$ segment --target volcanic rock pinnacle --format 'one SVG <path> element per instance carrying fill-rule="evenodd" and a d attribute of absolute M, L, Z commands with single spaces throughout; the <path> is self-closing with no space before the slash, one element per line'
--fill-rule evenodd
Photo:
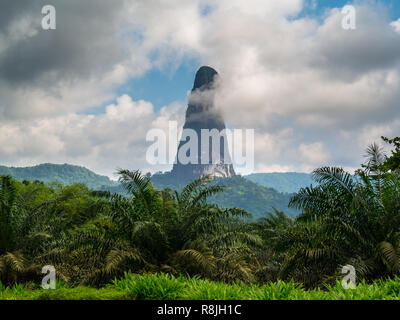
<path fill-rule="evenodd" d="M 182 159 L 178 156 L 183 151 L 185 144 L 191 139 L 188 137 L 181 141 L 178 148 L 178 152 L 176 162 L 173 167 L 172 174 L 182 181 L 191 181 L 205 175 L 210 175 L 216 177 L 230 177 L 235 175 L 234 170 L 229 153 L 227 144 L 223 130 L 226 128 L 221 114 L 215 109 L 214 102 L 214 94 L 215 84 L 219 74 L 212 68 L 207 66 L 203 66 L 197 71 L 193 87 L 189 99 L 185 122 L 183 129 L 191 129 L 196 132 L 198 140 L 198 151 L 195 157 L 198 163 L 182 163 Z M 210 138 L 208 142 L 209 149 L 202 152 L 202 144 L 205 142 L 201 132 L 202 128 L 210 130 L 216 129 L 221 134 L 219 138 L 219 149 L 217 145 L 213 147 L 214 140 Z M 205 163 L 201 158 L 203 153 L 208 153 L 209 162 Z M 215 152 L 219 153 L 219 157 L 215 157 Z M 190 152 L 185 154 L 190 156 Z M 212 160 L 217 159 L 217 161 Z"/>

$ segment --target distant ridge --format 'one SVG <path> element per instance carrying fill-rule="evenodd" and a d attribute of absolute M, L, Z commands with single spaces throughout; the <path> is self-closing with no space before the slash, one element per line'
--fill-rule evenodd
<path fill-rule="evenodd" d="M 25 181 L 23 180 L 33 181 L 37 180 L 45 183 L 56 182 L 66 185 L 81 183 L 85 184 L 92 189 L 98 189 L 115 186 L 117 183 L 112 181 L 106 176 L 99 175 L 84 167 L 66 164 L 54 164 L 47 163 L 29 167 L 12 167 L 0 166 L 0 175 L 8 175 L 19 181 Z"/>
<path fill-rule="evenodd" d="M 262 217 L 265 212 L 273 212 L 273 207 L 284 212 L 290 216 L 295 216 L 299 214 L 299 211 L 293 208 L 288 208 L 288 204 L 293 194 L 285 192 L 285 193 L 278 191 L 271 186 L 264 186 L 239 175 L 229 177 L 215 177 L 211 183 L 226 186 L 225 191 L 210 198 L 208 202 L 225 207 L 238 207 L 252 213 L 255 219 Z M 170 172 L 154 174 L 149 176 L 156 188 L 161 189 L 169 188 L 177 190 L 181 190 L 185 185 L 176 181 Z"/>
<path fill-rule="evenodd" d="M 262 173 L 252 174 L 244 177 L 238 176 L 226 178 L 216 178 L 213 183 L 223 184 L 227 187 L 224 193 L 211 198 L 210 202 L 223 206 L 230 207 L 235 206 L 246 210 L 252 213 L 255 218 L 259 218 L 267 211 L 273 211 L 273 207 L 286 213 L 291 216 L 296 216 L 299 212 L 292 208 L 288 208 L 287 205 L 293 192 L 297 192 L 301 188 L 311 184 L 311 175 L 304 173 L 294 173 Z M 89 188 L 97 190 L 105 190 L 118 193 L 125 194 L 124 188 L 117 182 L 113 181 L 106 176 L 99 175 L 84 167 L 80 166 L 65 164 L 53 164 L 48 163 L 30 167 L 12 167 L 0 166 L 0 175 L 9 175 L 15 179 L 21 181 L 27 180 L 32 182 L 37 180 L 45 183 L 56 182 L 66 185 L 78 183 L 85 183 Z M 177 184 L 175 178 L 169 173 L 149 175 L 156 188 L 166 188 L 181 189 L 185 184 Z"/>
<path fill-rule="evenodd" d="M 306 173 L 290 172 L 276 173 L 257 173 L 244 176 L 244 178 L 268 188 L 273 188 L 280 192 L 287 193 L 293 193 L 298 192 L 300 188 L 317 184 L 312 179 L 311 174 Z"/>

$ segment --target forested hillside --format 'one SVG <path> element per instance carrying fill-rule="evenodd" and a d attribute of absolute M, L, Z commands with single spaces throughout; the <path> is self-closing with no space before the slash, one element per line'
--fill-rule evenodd
<path fill-rule="evenodd" d="M 259 184 L 268 188 L 273 188 L 279 192 L 288 193 L 292 193 L 296 192 L 301 188 L 312 184 L 312 179 L 311 175 L 306 173 L 288 172 L 280 172 L 276 173 L 254 173 L 243 177 L 251 181 Z"/>
<path fill-rule="evenodd" d="M 105 186 L 108 187 L 115 185 L 116 183 L 110 180 L 108 177 L 99 175 L 84 167 L 65 164 L 60 165 L 58 164 L 51 164 L 47 163 L 31 167 L 10 167 L 0 166 L 0 175 L 8 175 L 17 180 L 22 181 L 26 180 L 32 182 L 37 180 L 45 183 L 52 182 L 57 182 L 66 185 L 81 183 L 85 184 L 92 189 L 99 189 Z"/>
<path fill-rule="evenodd" d="M 237 177 L 216 179 L 213 183 L 217 183 L 226 186 L 225 192 L 209 199 L 209 202 L 226 207 L 237 207 L 248 211 L 256 218 L 261 216 L 267 211 L 273 212 L 273 207 L 292 216 L 294 216 L 299 212 L 295 209 L 287 207 L 291 195 L 278 192 L 271 187 L 265 187 L 261 184 L 257 184 L 246 179 L 244 177 L 236 176 Z M 45 183 L 56 182 L 60 183 L 66 186 L 78 183 L 82 183 L 86 185 L 91 189 L 96 190 L 108 191 L 121 194 L 126 194 L 126 192 L 120 184 L 109 179 L 108 177 L 99 175 L 83 167 L 65 164 L 61 165 L 53 164 L 43 164 L 34 167 L 14 168 L 0 166 L 0 175 L 8 175 L 17 180 L 22 181 L 26 180 L 31 182 L 40 181 Z M 151 175 L 151 180 L 156 188 L 161 189 L 170 188 L 176 190 L 181 190 L 185 185 L 177 180 L 169 173 Z"/>
<path fill-rule="evenodd" d="M 289 208 L 288 206 L 290 199 L 293 194 L 281 193 L 272 188 L 267 188 L 250 181 L 240 176 L 236 176 L 229 178 L 218 178 L 213 181 L 213 184 L 217 184 L 225 187 L 225 191 L 210 198 L 209 202 L 217 204 L 224 207 L 230 207 L 234 206 L 245 210 L 251 213 L 256 218 L 260 218 L 267 212 L 274 212 L 274 208 L 285 213 L 290 216 L 294 216 L 298 215 L 299 211 L 293 208 Z"/>
<path fill-rule="evenodd" d="M 380 147 L 373 143 L 367 150 L 367 161 L 353 175 L 338 167 L 321 167 L 314 170 L 312 176 L 317 186 L 302 188 L 290 197 L 289 206 L 303 212 L 296 219 L 278 211 L 251 222 L 249 213 L 232 205 L 227 208 L 210 204 L 210 200 L 228 191 L 228 196 L 220 201 L 231 201 L 228 189 L 235 190 L 236 195 L 257 193 L 252 184 L 241 177 L 221 181 L 203 177 L 178 190 L 155 188 L 148 177 L 137 171 L 119 170 L 119 181 L 125 191 L 126 196 L 91 190 L 83 184 L 64 186 L 60 184 L 22 183 L 6 176 L 0 177 L 0 294 L 11 291 L 18 284 L 29 285 L 29 289 L 40 284 L 42 267 L 49 265 L 56 267 L 58 277 L 66 286 L 74 287 L 83 285 L 105 287 L 116 279 L 123 279 L 129 273 L 143 275 L 154 273 L 168 273 L 168 278 L 185 275 L 219 282 L 259 284 L 274 282 L 298 283 L 305 288 L 332 288 L 342 276 L 342 266 L 351 265 L 357 274 L 357 286 L 376 293 L 376 283 L 388 297 L 398 290 L 398 278 L 400 274 L 399 242 L 400 226 L 399 202 L 400 196 L 400 138 L 390 142 L 396 146 L 390 156 L 385 156 Z M 139 284 L 136 299 L 147 297 L 145 288 Z M 134 288 L 138 280 L 135 276 L 129 280 Z M 394 277 L 394 282 L 382 280 Z M 250 195 L 246 201 L 253 201 Z M 388 284 L 393 290 L 386 290 Z M 367 283 L 375 283 L 369 288 Z"/>
<path fill-rule="evenodd" d="M 225 187 L 225 191 L 209 198 L 209 203 L 216 204 L 225 207 L 237 207 L 245 210 L 251 213 L 256 219 L 262 216 L 267 212 L 273 212 L 275 208 L 291 216 L 295 216 L 300 212 L 297 210 L 288 206 L 291 194 L 283 193 L 277 191 L 271 187 L 265 187 L 260 184 L 255 183 L 241 176 L 236 176 L 228 178 L 215 178 L 212 183 L 214 185 L 221 185 Z M 170 188 L 178 190 L 182 189 L 184 185 L 180 184 L 172 175 L 168 173 L 152 175 L 151 180 L 157 189 L 161 189 Z"/>

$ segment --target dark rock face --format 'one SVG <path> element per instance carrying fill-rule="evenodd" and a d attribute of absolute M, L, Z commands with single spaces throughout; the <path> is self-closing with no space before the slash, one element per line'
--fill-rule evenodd
<path fill-rule="evenodd" d="M 204 175 L 209 175 L 217 177 L 230 177 L 235 175 L 234 169 L 231 161 L 226 140 L 223 132 L 219 138 L 219 149 L 217 144 L 213 145 L 215 140 L 208 138 L 209 146 L 208 150 L 203 150 L 203 157 L 209 159 L 209 162 L 202 161 L 202 144 L 207 137 L 202 138 L 202 129 L 215 130 L 219 133 L 226 128 L 223 118 L 217 111 L 214 106 L 213 87 L 219 74 L 212 68 L 203 65 L 198 71 L 196 75 L 194 85 L 189 100 L 184 129 L 191 129 L 197 134 L 198 140 L 198 153 L 193 157 L 197 158 L 197 163 L 182 163 L 178 155 L 184 151 L 185 145 L 191 139 L 188 137 L 180 142 L 177 155 L 176 162 L 173 167 L 172 174 L 180 180 L 189 181 L 196 179 Z M 186 151 L 186 155 L 189 156 L 191 151 Z"/>

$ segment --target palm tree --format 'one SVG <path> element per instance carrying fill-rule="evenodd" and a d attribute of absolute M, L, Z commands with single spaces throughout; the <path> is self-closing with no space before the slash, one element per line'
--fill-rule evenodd
<path fill-rule="evenodd" d="M 259 238 L 242 218 L 250 216 L 245 212 L 237 208 L 225 209 L 207 203 L 208 197 L 224 189 L 220 186 L 210 185 L 211 177 L 203 177 L 191 183 L 178 192 L 168 189 L 159 191 L 155 189 L 148 177 L 138 172 L 140 171 L 118 170 L 121 183 L 127 192 L 127 196 L 117 195 L 105 195 L 109 200 L 103 215 L 96 218 L 104 223 L 100 228 L 92 227 L 72 233 L 64 231 L 62 236 L 52 242 L 41 261 L 51 261 L 65 276 L 71 283 L 87 283 L 99 285 L 119 276 L 128 271 L 140 273 L 163 271 L 192 274 L 229 281 L 237 277 L 248 280 L 252 277 L 245 256 L 250 254 L 250 246 L 261 242 Z M 99 224 L 95 221 L 90 221 L 90 225 Z"/>
<path fill-rule="evenodd" d="M 237 261 L 239 256 L 245 252 L 249 245 L 259 244 L 260 240 L 257 235 L 251 233 L 249 228 L 242 218 L 250 215 L 238 208 L 224 209 L 207 203 L 208 197 L 223 191 L 224 187 L 216 185 L 210 185 L 211 177 L 205 176 L 198 179 L 189 184 L 179 192 L 168 189 L 160 191 L 156 190 L 147 176 L 142 175 L 137 171 L 119 170 L 120 180 L 131 196 L 132 207 L 129 214 L 120 215 L 117 211 L 113 216 L 113 221 L 120 221 L 119 225 L 127 230 L 126 237 L 130 239 L 131 246 L 141 253 L 144 261 L 153 266 L 158 265 L 160 270 L 178 272 L 194 273 L 209 277 L 215 276 L 217 272 L 217 265 L 230 265 L 230 271 L 235 272 L 242 267 Z M 234 271 L 234 263 L 234 259 L 238 268 Z M 245 275 L 245 267 L 241 275 Z"/>
<path fill-rule="evenodd" d="M 33 207 L 29 205 L 31 199 L 37 190 L 34 189 L 24 193 L 18 193 L 15 183 L 9 176 L 1 176 L 0 179 L 0 282 L 6 284 L 16 282 L 18 278 L 27 273 L 38 273 L 40 267 L 35 264 L 31 258 L 33 254 L 39 249 L 41 243 L 49 237 L 40 220 L 41 209 L 46 203 Z"/>
<path fill-rule="evenodd" d="M 292 270 L 301 270 L 302 276 L 309 279 L 308 283 L 314 283 L 330 276 L 344 264 L 353 264 L 359 277 L 369 279 L 380 276 L 397 274 L 399 272 L 398 239 L 400 223 L 399 207 L 400 201 L 399 172 L 385 173 L 381 169 L 385 158 L 379 147 L 373 145 L 368 148 L 369 159 L 363 170 L 358 170 L 354 177 L 341 168 L 331 167 L 325 167 L 314 170 L 313 178 L 320 185 L 303 188 L 290 200 L 290 206 L 303 210 L 303 214 L 297 219 L 296 225 L 289 229 L 282 236 L 278 242 L 277 249 L 289 252 L 281 274 L 289 277 Z"/>
<path fill-rule="evenodd" d="M 266 212 L 264 217 L 258 219 L 253 225 L 254 229 L 260 236 L 264 244 L 259 249 L 255 251 L 256 257 L 255 264 L 255 274 L 260 282 L 277 281 L 284 261 L 288 253 L 277 250 L 276 246 L 278 241 L 286 231 L 294 226 L 297 220 L 288 216 L 284 213 L 274 208 L 273 209 L 274 213 Z"/>

